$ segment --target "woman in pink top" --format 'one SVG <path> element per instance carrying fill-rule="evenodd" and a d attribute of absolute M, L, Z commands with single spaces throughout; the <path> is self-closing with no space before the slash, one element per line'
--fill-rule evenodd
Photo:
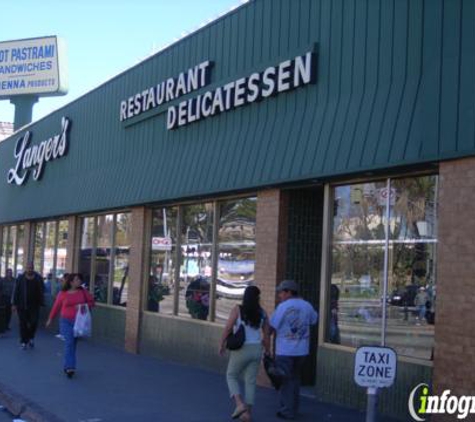
<path fill-rule="evenodd" d="M 94 306 L 94 300 L 90 293 L 85 289 L 81 287 L 83 280 L 81 274 L 70 274 L 65 280 L 61 291 L 58 295 L 52 308 L 46 326 L 48 327 L 59 312 L 60 314 L 60 331 L 65 340 L 64 367 L 65 374 L 70 378 L 74 375 L 76 367 L 76 350 L 77 340 L 74 334 L 73 329 L 78 305 L 87 304 L 91 307 Z"/>

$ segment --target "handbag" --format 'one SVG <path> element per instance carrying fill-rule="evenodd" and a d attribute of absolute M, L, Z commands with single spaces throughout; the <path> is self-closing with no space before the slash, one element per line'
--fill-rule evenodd
<path fill-rule="evenodd" d="M 278 367 L 275 360 L 271 355 L 265 354 L 263 360 L 264 369 L 271 383 L 276 390 L 279 390 L 283 382 L 285 377 L 285 373 Z"/>
<path fill-rule="evenodd" d="M 76 313 L 75 320 L 73 328 L 73 333 L 75 338 L 82 337 L 91 337 L 92 333 L 92 320 L 91 315 L 88 304 L 84 303 L 85 304 L 79 304 Z M 83 291 L 86 302 L 87 302 L 86 296 Z"/>
<path fill-rule="evenodd" d="M 237 330 L 234 330 L 227 336 L 226 341 L 226 348 L 230 350 L 236 350 L 240 349 L 243 345 L 245 341 L 245 328 L 243 323 L 239 313 L 239 315 L 238 319 L 239 323 Z"/>

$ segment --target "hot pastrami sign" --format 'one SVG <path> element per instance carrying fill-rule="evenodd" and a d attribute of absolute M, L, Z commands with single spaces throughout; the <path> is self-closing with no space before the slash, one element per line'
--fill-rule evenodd
<path fill-rule="evenodd" d="M 66 155 L 68 150 L 68 132 L 70 125 L 70 120 L 64 116 L 61 121 L 61 129 L 59 133 L 35 145 L 29 145 L 32 138 L 32 133 L 28 131 L 21 137 L 17 140 L 14 152 L 14 157 L 16 161 L 15 167 L 11 168 L 8 172 L 7 180 L 9 184 L 24 185 L 28 179 L 30 172 L 32 172 L 33 180 L 40 180 L 44 171 L 46 163 L 60 158 Z"/>

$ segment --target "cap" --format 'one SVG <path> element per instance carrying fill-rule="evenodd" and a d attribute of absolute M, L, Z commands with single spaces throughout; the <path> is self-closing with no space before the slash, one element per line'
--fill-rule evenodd
<path fill-rule="evenodd" d="M 285 280 L 281 282 L 277 288 L 277 292 L 287 290 L 295 292 L 298 292 L 299 289 L 297 283 L 293 280 Z"/>

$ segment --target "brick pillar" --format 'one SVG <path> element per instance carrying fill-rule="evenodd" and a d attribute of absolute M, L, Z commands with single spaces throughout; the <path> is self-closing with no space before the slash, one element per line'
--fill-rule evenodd
<path fill-rule="evenodd" d="M 256 223 L 256 250 L 255 279 L 256 285 L 261 289 L 261 304 L 270 316 L 275 308 L 276 302 L 276 287 L 284 277 L 285 273 L 286 254 L 288 218 L 288 194 L 278 189 L 263 191 L 258 193 Z M 266 386 L 270 386 L 270 383 L 261 366 L 257 381 L 259 385 Z"/>
<path fill-rule="evenodd" d="M 151 212 L 144 207 L 137 207 L 132 210 L 132 237 L 129 267 L 129 277 L 128 296 L 126 312 L 125 345 L 125 349 L 131 353 L 138 353 L 139 349 L 139 340 L 143 295 L 143 280 L 146 280 L 148 269 L 150 242 L 148 241 L 150 228 Z"/>
<path fill-rule="evenodd" d="M 67 246 L 66 266 L 65 273 L 73 273 L 77 272 L 78 268 L 78 260 L 81 235 L 80 218 L 76 216 L 70 216 L 68 219 L 68 229 Z"/>
<path fill-rule="evenodd" d="M 438 222 L 439 230 L 438 243 L 436 321 L 435 325 L 434 394 L 440 394 L 448 388 L 452 395 L 473 395 L 475 390 L 475 333 L 472 327 L 475 304 L 475 214 L 473 210 L 475 199 L 475 158 L 440 163 L 439 192 L 439 215 Z M 455 420 L 453 415 L 435 417 L 435 421 Z"/>
<path fill-rule="evenodd" d="M 285 269 L 287 236 L 288 194 L 277 189 L 258 192 L 256 224 L 256 253 L 255 276 L 256 285 L 261 289 L 261 304 L 269 314 L 274 310 L 276 297 L 276 287 L 284 277 Z"/>

